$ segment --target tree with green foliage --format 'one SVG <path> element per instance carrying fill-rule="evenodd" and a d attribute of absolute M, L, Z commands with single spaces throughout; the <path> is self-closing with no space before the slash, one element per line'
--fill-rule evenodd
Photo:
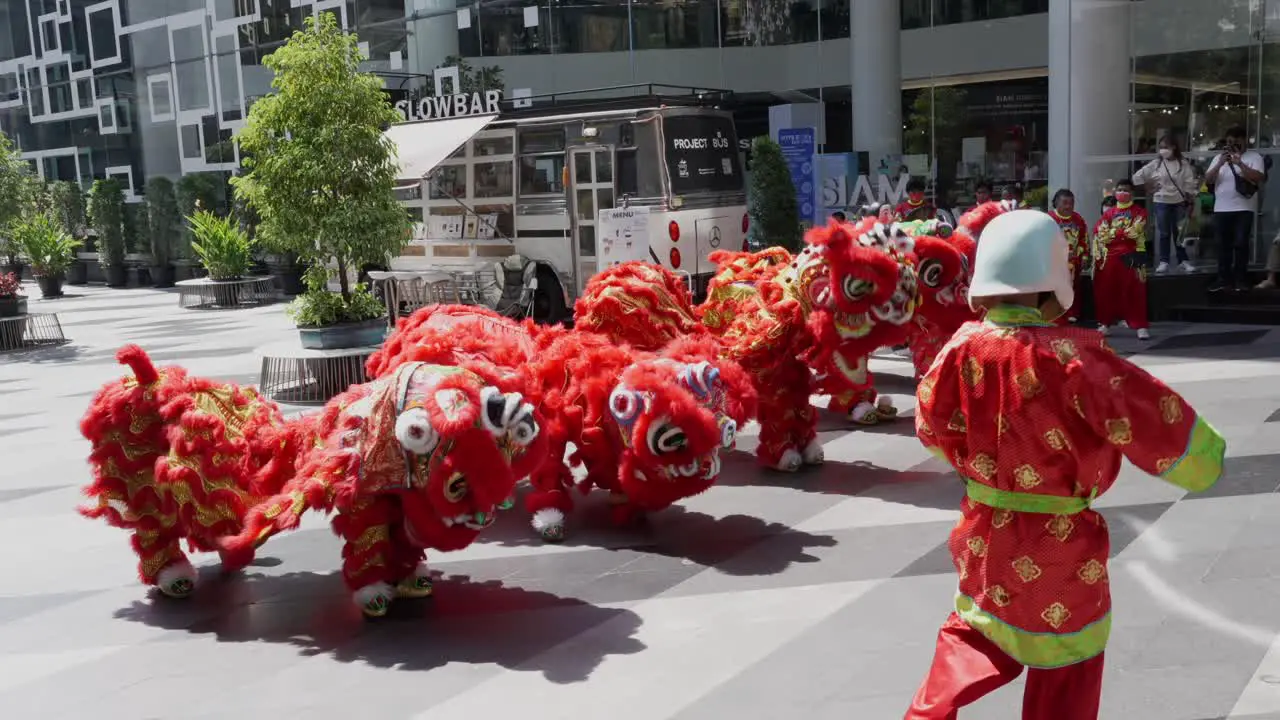
<path fill-rule="evenodd" d="M 124 194 L 122 185 L 117 179 L 108 178 L 96 180 L 90 192 L 89 205 L 90 221 L 97 234 L 98 243 L 99 261 L 103 267 L 122 267 L 125 261 L 126 249 L 124 229 Z"/>
<path fill-rule="evenodd" d="M 752 145 L 752 161 L 748 208 L 749 220 L 748 243 L 753 250 L 759 250 L 767 247 L 780 246 L 794 253 L 799 251 L 802 243 L 802 232 L 796 193 L 789 169 L 779 144 L 767 136 L 754 138 Z"/>
<path fill-rule="evenodd" d="M 87 222 L 84 192 L 79 183 L 74 181 L 61 181 L 53 184 L 50 192 L 52 203 L 51 211 L 63 231 L 72 238 L 83 239 L 87 229 Z"/>
<path fill-rule="evenodd" d="M 498 65 L 475 68 L 463 57 L 455 55 L 449 55 L 437 69 L 443 69 L 457 67 L 459 76 L 459 87 L 453 92 L 468 93 L 483 92 L 487 90 L 505 90 L 505 82 L 502 76 L 504 70 Z"/>
<path fill-rule="evenodd" d="M 398 170 L 394 145 L 382 134 L 385 128 L 401 119 L 399 113 L 386 101 L 380 77 L 358 70 L 362 59 L 356 35 L 343 32 L 330 12 L 321 14 L 263 61 L 274 72 L 273 93 L 254 102 L 245 127 L 237 134 L 246 173 L 231 180 L 236 196 L 245 200 L 259 214 L 259 233 L 270 239 L 273 250 L 291 251 L 314 263 L 335 266 L 343 300 L 350 303 L 354 290 L 349 275 L 365 263 L 384 263 L 403 248 L 410 236 L 410 218 L 398 202 L 394 191 Z"/>
<path fill-rule="evenodd" d="M 174 183 L 167 178 L 158 176 L 148 180 L 145 193 L 148 225 L 146 234 L 150 248 L 153 264 L 157 266 L 167 265 L 173 260 L 175 243 L 183 228 L 183 217 L 180 211 L 175 193 Z"/>
<path fill-rule="evenodd" d="M 31 171 L 31 165 L 21 158 L 21 154 L 5 134 L 0 131 L 0 257 L 4 258 L 6 264 L 17 266 L 19 262 L 20 250 L 14 242 L 11 230 L 13 225 L 23 219 L 29 212 L 42 180 Z"/>

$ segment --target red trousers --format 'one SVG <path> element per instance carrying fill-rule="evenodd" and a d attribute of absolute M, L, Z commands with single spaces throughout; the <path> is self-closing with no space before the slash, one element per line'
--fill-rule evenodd
<path fill-rule="evenodd" d="M 1072 318 L 1079 319 L 1083 306 L 1083 299 L 1084 295 L 1083 286 L 1083 275 L 1078 269 L 1073 275 L 1073 283 L 1074 297 L 1072 305 L 1057 319 L 1056 324 L 1061 325 L 1069 325 Z"/>
<path fill-rule="evenodd" d="M 1123 256 L 1114 255 L 1107 258 L 1105 263 L 1095 269 L 1093 280 L 1095 300 L 1095 315 L 1100 325 L 1113 326 L 1124 320 L 1131 329 L 1148 328 L 1146 273 L 1145 268 L 1131 268 L 1124 263 Z"/>
<path fill-rule="evenodd" d="M 975 702 L 987 694 L 1015 680 L 1022 672 L 1023 666 L 1005 653 L 983 635 L 952 613 L 939 632 L 934 660 L 928 675 L 918 691 L 904 720 L 956 720 L 960 708 Z M 1029 669 L 1023 699 L 1022 720 L 1098 720 L 1104 661 L 1101 654 L 1083 662 L 1055 669 Z"/>

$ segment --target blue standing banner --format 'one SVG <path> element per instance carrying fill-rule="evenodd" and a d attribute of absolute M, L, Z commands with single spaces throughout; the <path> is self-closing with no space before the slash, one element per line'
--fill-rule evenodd
<path fill-rule="evenodd" d="M 789 168 L 793 184 L 796 191 L 801 221 L 807 223 L 817 222 L 816 214 L 817 206 L 817 189 L 815 161 L 816 157 L 815 128 L 790 128 L 778 130 L 778 141 Z"/>

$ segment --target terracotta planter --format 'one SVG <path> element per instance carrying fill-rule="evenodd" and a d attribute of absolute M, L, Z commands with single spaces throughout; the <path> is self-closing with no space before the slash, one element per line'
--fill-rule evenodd
<path fill-rule="evenodd" d="M 388 328 L 384 317 L 355 323 L 345 323 L 319 328 L 298 328 L 302 347 L 309 349 L 341 349 L 374 346 L 381 344 L 385 338 Z"/>
<path fill-rule="evenodd" d="M 27 299 L 24 295 L 10 298 L 0 298 L 0 317 L 16 317 L 27 313 Z"/>

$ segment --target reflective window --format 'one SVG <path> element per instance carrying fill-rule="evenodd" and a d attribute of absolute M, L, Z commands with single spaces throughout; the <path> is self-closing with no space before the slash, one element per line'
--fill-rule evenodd
<path fill-rule="evenodd" d="M 1038 13 L 1047 13 L 1049 0 L 902 0 L 902 29 L 911 29 L 968 22 L 986 21 Z"/>

